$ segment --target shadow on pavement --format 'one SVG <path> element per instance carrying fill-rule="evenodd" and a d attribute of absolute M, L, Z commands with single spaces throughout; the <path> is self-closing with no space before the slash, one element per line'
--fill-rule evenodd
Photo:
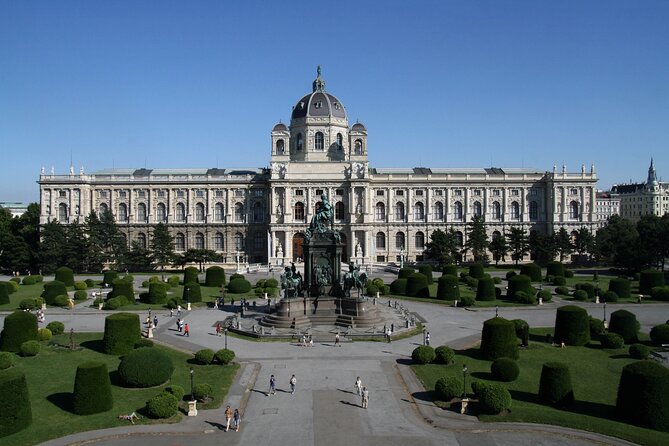
<path fill-rule="evenodd" d="M 431 402 L 435 400 L 435 396 L 433 391 L 418 391 L 420 392 L 416 392 L 412 393 L 412 397 L 416 400 Z"/>
<path fill-rule="evenodd" d="M 219 430 L 223 431 L 225 430 L 225 426 L 223 424 L 211 421 L 204 420 L 206 421 L 204 422 Z"/>

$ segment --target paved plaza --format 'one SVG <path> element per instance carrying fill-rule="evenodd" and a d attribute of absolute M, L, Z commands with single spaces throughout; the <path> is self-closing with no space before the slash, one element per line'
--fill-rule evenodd
<path fill-rule="evenodd" d="M 50 446 L 81 444 L 112 446 L 140 444 L 144 446 L 163 445 L 205 446 L 222 444 L 347 446 L 368 445 L 507 445 L 516 444 L 551 445 L 630 444 L 621 440 L 591 433 L 552 426 L 510 423 L 480 423 L 473 417 L 439 409 L 423 399 L 424 390 L 409 368 L 411 351 L 424 340 L 420 335 L 388 343 L 374 342 L 344 342 L 341 348 L 334 347 L 334 339 L 321 338 L 310 348 L 287 342 L 256 342 L 228 336 L 228 348 L 234 350 L 241 367 L 226 401 L 220 409 L 200 412 L 197 417 L 186 417 L 178 424 L 129 426 L 77 434 L 43 443 Z M 431 334 L 431 345 L 448 344 L 456 349 L 478 342 L 483 321 L 495 315 L 495 309 L 462 309 L 405 300 L 404 306 L 424 319 Z M 190 352 L 204 348 L 223 349 L 224 337 L 215 337 L 215 324 L 233 314 L 223 310 L 201 309 L 183 313 L 190 327 L 190 337 L 185 338 L 176 331 L 175 318 L 162 309 L 156 311 L 160 320 L 155 335 L 156 341 Z M 78 331 L 103 331 L 106 312 L 80 305 L 72 311 L 49 309 L 46 321 L 59 320 Z M 510 319 L 523 318 L 532 326 L 553 326 L 556 308 L 562 304 L 559 298 L 549 304 L 528 308 L 499 308 L 500 316 Z M 609 312 L 624 307 L 636 313 L 644 331 L 669 319 L 667 307 L 660 304 L 628 305 L 609 305 Z M 223 411 L 227 404 L 241 409 L 242 417 L 241 432 L 222 431 Z M 358 375 L 370 392 L 369 409 L 361 409 L 361 398 L 355 393 L 354 384 Z M 594 316 L 602 318 L 602 306 L 583 302 L 584 307 Z M 277 378 L 277 393 L 267 397 L 269 378 L 273 373 Z M 289 379 L 293 373 L 297 377 L 296 393 L 290 394 Z M 252 282 L 262 277 L 250 275 Z"/>

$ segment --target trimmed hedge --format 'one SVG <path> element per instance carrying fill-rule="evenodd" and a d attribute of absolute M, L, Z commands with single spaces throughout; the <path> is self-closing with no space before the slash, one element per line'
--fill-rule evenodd
<path fill-rule="evenodd" d="M 182 300 L 193 303 L 198 302 L 202 302 L 201 288 L 199 283 L 191 282 L 185 284 L 183 289 Z"/>
<path fill-rule="evenodd" d="M 617 293 L 612 291 L 606 291 L 602 296 L 602 302 L 617 302 L 619 297 Z"/>
<path fill-rule="evenodd" d="M 410 267 L 404 267 L 399 270 L 398 275 L 398 279 L 408 278 L 410 275 L 416 272 L 414 268 Z"/>
<path fill-rule="evenodd" d="M 575 300 L 580 301 L 584 301 L 588 300 L 588 295 L 587 291 L 579 289 L 578 289 L 573 292 L 573 296 Z"/>
<path fill-rule="evenodd" d="M 214 359 L 221 364 L 226 365 L 230 363 L 234 360 L 235 356 L 235 352 L 229 349 L 221 349 L 215 352 Z"/>
<path fill-rule="evenodd" d="M 562 287 L 566 285 L 566 280 L 564 277 L 560 276 L 555 276 L 552 281 L 552 285 L 557 286 L 562 286 Z"/>
<path fill-rule="evenodd" d="M 591 339 L 595 339 L 605 331 L 603 320 L 598 319 L 591 316 L 590 315 L 589 320 L 590 333 Z"/>
<path fill-rule="evenodd" d="M 214 266 L 207 268 L 206 272 L 205 281 L 205 285 L 209 287 L 220 287 L 226 283 L 225 270 L 218 266 Z"/>
<path fill-rule="evenodd" d="M 41 350 L 41 344 L 36 340 L 30 340 L 21 344 L 20 349 L 20 355 L 26 357 L 30 357 L 37 356 Z"/>
<path fill-rule="evenodd" d="M 651 269 L 646 269 L 648 270 L 641 271 L 639 279 L 639 292 L 642 294 L 650 294 L 652 289 L 652 288 L 665 285 L 664 272 L 662 271 Z"/>
<path fill-rule="evenodd" d="M 66 267 L 61 267 L 55 270 L 55 276 L 54 280 L 59 281 L 63 283 L 67 286 L 74 286 L 74 276 L 73 272 L 70 268 Z"/>
<path fill-rule="evenodd" d="M 537 294 L 537 299 L 541 298 L 543 303 L 550 302 L 552 299 L 552 292 L 548 289 L 542 289 L 544 290 L 540 290 Z"/>
<path fill-rule="evenodd" d="M 109 374 L 106 363 L 94 361 L 90 361 L 79 365 L 76 372 L 73 395 L 73 412 L 80 415 L 87 415 L 109 411 L 113 406 L 113 399 Z"/>
<path fill-rule="evenodd" d="M 447 265 L 442 265 L 441 269 L 442 271 L 442 275 L 450 275 L 457 276 L 457 266 L 453 264 L 445 264 Z"/>
<path fill-rule="evenodd" d="M 610 332 L 619 334 L 627 344 L 637 342 L 640 325 L 634 314 L 624 309 L 620 309 L 610 314 L 609 329 Z"/>
<path fill-rule="evenodd" d="M 236 278 L 238 279 L 231 280 L 228 285 L 228 291 L 232 293 L 245 293 L 249 292 L 252 288 L 251 283 L 247 280 L 243 278 Z"/>
<path fill-rule="evenodd" d="M 427 279 L 428 285 L 430 285 L 434 283 L 432 266 L 428 265 L 420 265 L 418 269 L 419 273 L 424 275 Z"/>
<path fill-rule="evenodd" d="M 568 365 L 564 363 L 556 362 L 548 362 L 543 365 L 540 379 L 539 394 L 539 399 L 542 403 L 554 406 L 567 406 L 575 401 L 570 372 Z"/>
<path fill-rule="evenodd" d="M 390 293 L 392 294 L 401 295 L 405 295 L 406 293 L 407 279 L 405 278 L 401 278 L 394 280 L 390 285 Z"/>
<path fill-rule="evenodd" d="M 459 284 L 457 276 L 448 274 L 447 274 L 441 276 L 438 280 L 437 299 L 444 300 L 460 300 Z M 392 290 L 392 284 L 391 286 L 391 292 Z"/>
<path fill-rule="evenodd" d="M 107 300 L 117 297 L 122 296 L 126 298 L 130 302 L 134 302 L 135 298 L 133 283 L 128 281 L 123 278 L 118 278 L 114 280 L 112 290 L 107 296 Z"/>
<path fill-rule="evenodd" d="M 19 352 L 23 343 L 27 341 L 37 340 L 38 332 L 37 318 L 33 313 L 21 311 L 16 311 L 5 317 L 3 330 L 0 334 L 0 351 Z"/>
<path fill-rule="evenodd" d="M 527 263 L 529 264 L 524 264 L 520 266 L 520 275 L 524 275 L 529 277 L 532 282 L 540 282 L 542 278 L 542 274 L 541 267 L 534 263 Z"/>
<path fill-rule="evenodd" d="M 427 364 L 431 363 L 435 360 L 436 356 L 434 348 L 430 346 L 418 346 L 413 350 L 412 355 L 412 359 L 414 363 L 421 364 Z"/>
<path fill-rule="evenodd" d="M 435 391 L 439 400 L 445 401 L 449 401 L 457 397 L 461 396 L 463 387 L 462 382 L 457 378 L 453 376 L 449 376 L 447 377 L 443 377 L 438 379 L 435 384 Z"/>
<path fill-rule="evenodd" d="M 202 349 L 198 351 L 194 354 L 194 356 L 195 360 L 200 364 L 204 365 L 208 365 L 211 364 L 214 359 L 214 355 L 215 355 L 214 351 L 210 349 Z"/>
<path fill-rule="evenodd" d="M 473 278 L 480 279 L 484 277 L 485 275 L 484 268 L 482 264 L 480 263 L 474 263 L 469 266 L 469 271 L 468 275 Z"/>
<path fill-rule="evenodd" d="M 38 331 L 38 341 L 47 341 L 51 339 L 52 339 L 52 333 L 49 329 L 45 328 L 39 328 Z"/>
<path fill-rule="evenodd" d="M 533 296 L 534 294 L 531 284 L 531 280 L 529 276 L 523 275 L 515 275 L 508 279 L 507 298 L 515 300 L 517 292 L 522 291 L 528 294 Z"/>
<path fill-rule="evenodd" d="M 106 286 L 111 286 L 115 280 L 119 278 L 118 272 L 111 270 L 109 271 L 105 271 L 103 275 L 102 285 Z"/>
<path fill-rule="evenodd" d="M 87 299 L 88 297 L 88 293 L 84 290 L 78 290 L 76 291 L 75 291 L 73 296 L 74 300 L 82 301 Z"/>
<path fill-rule="evenodd" d="M 53 305 L 56 297 L 60 295 L 67 295 L 67 289 L 64 283 L 59 281 L 52 281 L 50 282 L 45 282 L 43 285 L 43 291 L 41 295 L 45 301 L 49 305 Z"/>
<path fill-rule="evenodd" d="M 654 361 L 638 361 L 623 367 L 617 393 L 616 408 L 619 416 L 627 422 L 632 424 L 666 432 L 669 431 L 669 370 Z"/>
<path fill-rule="evenodd" d="M 654 344 L 658 345 L 667 344 L 669 343 L 669 324 L 665 324 L 655 325 L 650 331 L 650 337 Z"/>
<path fill-rule="evenodd" d="M 631 357 L 635 359 L 642 360 L 648 359 L 651 350 L 648 346 L 641 344 L 634 344 L 629 347 L 628 352 Z"/>
<path fill-rule="evenodd" d="M 64 324 L 62 322 L 58 321 L 53 321 L 48 324 L 47 324 L 46 328 L 50 330 L 51 331 L 53 335 L 58 335 L 63 333 L 65 328 Z"/>
<path fill-rule="evenodd" d="M 179 401 L 173 393 L 163 392 L 148 400 L 146 404 L 146 411 L 148 416 L 152 418 L 159 419 L 170 418 L 177 414 Z"/>
<path fill-rule="evenodd" d="M 4 370 L 9 368 L 13 366 L 14 364 L 14 356 L 12 353 L 8 352 L 0 352 L 0 370 Z"/>
<path fill-rule="evenodd" d="M 665 301 L 669 301 L 669 286 L 664 286 L 660 287 L 655 287 L 651 289 L 651 298 L 655 300 Z"/>
<path fill-rule="evenodd" d="M 185 284 L 192 283 L 199 283 L 199 272 L 198 268 L 194 267 L 187 267 L 184 271 L 183 283 Z"/>
<path fill-rule="evenodd" d="M 193 395 L 194 399 L 204 402 L 212 395 L 213 391 L 212 386 L 207 383 L 199 383 L 194 386 L 193 391 Z"/>
<path fill-rule="evenodd" d="M 515 332 L 515 328 L 512 322 L 500 317 L 495 317 L 484 322 L 483 326 L 482 337 L 480 348 L 480 353 L 484 359 L 493 360 L 502 357 L 507 357 L 515 359 L 519 359 L 519 353 L 518 344 Z"/>
<path fill-rule="evenodd" d="M 167 292 L 170 287 L 167 283 L 161 282 L 149 282 L 149 289 L 147 293 L 140 293 L 140 301 L 150 304 L 163 304 L 167 302 Z"/>
<path fill-rule="evenodd" d="M 569 294 L 569 289 L 565 286 L 558 286 L 555 290 L 556 294 L 563 296 L 568 296 Z"/>
<path fill-rule="evenodd" d="M 170 386 L 165 387 L 164 392 L 169 393 L 175 396 L 179 402 L 180 401 L 183 400 L 184 395 L 185 397 L 185 392 L 184 388 L 178 385 L 170 385 Z"/>
<path fill-rule="evenodd" d="M 420 273 L 414 273 L 409 276 L 407 280 L 406 293 L 407 296 L 415 297 L 430 298 L 429 293 L 428 282 L 427 277 Z"/>
<path fill-rule="evenodd" d="M 74 289 L 77 290 L 85 290 L 89 287 L 88 286 L 85 281 L 76 281 L 78 282 L 74 282 Z"/>
<path fill-rule="evenodd" d="M 7 370 L 0 371 L 0 438 L 20 431 L 29 426 L 32 422 L 32 415 L 30 399 L 27 384 L 24 373 L 15 367 Z"/>
<path fill-rule="evenodd" d="M 435 349 L 435 358 L 433 362 L 441 364 L 448 364 L 452 363 L 455 355 L 454 351 L 449 347 L 445 345 L 441 345 Z"/>
<path fill-rule="evenodd" d="M 116 313 L 105 318 L 105 327 L 103 340 L 104 350 L 105 354 L 122 355 L 132 351 L 136 342 L 141 338 L 140 322 L 138 314 L 128 313 Z"/>
<path fill-rule="evenodd" d="M 546 264 L 547 270 L 547 274 L 546 272 L 547 277 L 552 276 L 555 278 L 560 277 L 564 278 L 565 269 L 563 263 L 556 261 L 551 261 Z"/>
<path fill-rule="evenodd" d="M 621 349 L 624 345 L 624 339 L 619 334 L 608 332 L 606 332 L 601 334 L 599 339 L 601 344 L 602 348 L 613 349 Z"/>
<path fill-rule="evenodd" d="M 609 281 L 609 286 L 608 290 L 616 293 L 618 297 L 626 299 L 632 297 L 630 292 L 631 288 L 631 284 L 629 280 L 625 278 L 614 278 Z"/>
<path fill-rule="evenodd" d="M 5 282 L 0 282 L 0 304 L 9 304 L 10 302 L 9 295 L 8 284 L 4 283 Z"/>
<path fill-rule="evenodd" d="M 510 321 L 513 323 L 516 337 L 521 340 L 521 345 L 526 346 L 529 344 L 529 333 L 530 329 L 529 325 L 525 320 L 519 319 L 515 319 Z"/>
<path fill-rule="evenodd" d="M 491 278 L 482 278 L 478 280 L 478 284 L 476 294 L 476 300 L 481 301 L 492 301 L 496 299 L 495 290 L 495 284 Z"/>
<path fill-rule="evenodd" d="M 558 342 L 563 342 L 568 345 L 578 346 L 582 346 L 586 344 L 590 341 L 590 326 L 588 312 L 584 309 L 577 306 L 568 305 L 558 308 L 556 312 L 556 317 L 554 329 L 554 339 Z"/>
<path fill-rule="evenodd" d="M 516 361 L 510 358 L 505 357 L 501 357 L 493 361 L 491 365 L 491 373 L 494 379 L 505 382 L 510 382 L 514 381 L 518 378 L 520 371 L 519 367 Z"/>
<path fill-rule="evenodd" d="M 587 294 L 587 298 L 590 299 L 594 300 L 596 295 L 596 292 L 594 284 L 586 282 L 582 282 L 584 283 L 579 283 L 575 284 L 575 289 L 585 291 Z"/>
<path fill-rule="evenodd" d="M 490 383 L 481 387 L 480 387 L 478 396 L 479 402 L 479 408 L 481 412 L 494 415 L 510 409 L 512 404 L 512 398 L 510 392 L 502 385 L 494 383 Z"/>
<path fill-rule="evenodd" d="M 134 387 L 143 388 L 156 386 L 164 383 L 169 380 L 174 370 L 174 366 L 169 356 L 160 350 L 155 348 L 141 348 L 132 351 L 123 357 L 118 368 L 119 377 L 122 384 L 129 387 Z"/>

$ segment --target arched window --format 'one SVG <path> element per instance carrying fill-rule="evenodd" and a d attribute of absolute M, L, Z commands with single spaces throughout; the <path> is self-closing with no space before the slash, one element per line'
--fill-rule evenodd
<path fill-rule="evenodd" d="M 443 203 L 441 202 L 436 202 L 434 206 L 434 219 L 437 220 L 443 220 L 444 214 L 444 210 Z"/>
<path fill-rule="evenodd" d="M 519 219 L 520 215 L 520 210 L 519 203 L 515 201 L 511 203 L 510 215 L 512 219 Z"/>
<path fill-rule="evenodd" d="M 195 237 L 195 248 L 198 249 L 205 249 L 205 239 L 203 234 L 201 233 L 197 233 Z"/>
<path fill-rule="evenodd" d="M 463 217 L 462 206 L 462 202 L 458 201 L 454 203 L 453 210 L 453 216 L 454 220 L 459 221 L 461 221 Z"/>
<path fill-rule="evenodd" d="M 344 203 L 342 202 L 337 202 L 335 205 L 335 219 L 340 221 L 345 219 L 345 210 Z"/>
<path fill-rule="evenodd" d="M 253 210 L 253 214 L 254 222 L 259 223 L 263 221 L 264 219 L 264 215 L 263 206 L 261 202 L 255 202 Z"/>
<path fill-rule="evenodd" d="M 338 133 L 336 138 L 337 142 L 338 148 L 339 149 L 341 150 L 343 146 L 343 138 L 341 133 Z"/>
<path fill-rule="evenodd" d="M 425 216 L 424 211 L 424 206 L 422 202 L 416 202 L 414 206 L 414 220 L 416 221 L 420 221 L 424 220 Z"/>
<path fill-rule="evenodd" d="M 385 221 L 385 216 L 386 212 L 385 211 L 385 204 L 382 202 L 377 202 L 375 206 L 375 221 Z"/>
<path fill-rule="evenodd" d="M 400 249 L 406 249 L 405 236 L 403 232 L 398 232 L 395 237 L 395 248 L 399 250 Z"/>
<path fill-rule="evenodd" d="M 118 207 L 118 221 L 122 222 L 126 222 L 128 219 L 127 205 L 124 203 L 120 203 Z"/>
<path fill-rule="evenodd" d="M 284 141 L 283 139 L 279 139 L 276 143 L 276 152 L 278 155 L 282 155 L 284 152 Z"/>
<path fill-rule="evenodd" d="M 99 215 L 102 215 L 108 211 L 108 207 L 106 203 L 101 203 L 99 206 Z"/>
<path fill-rule="evenodd" d="M 386 241 L 385 234 L 382 232 L 378 232 L 376 235 L 376 249 L 381 250 L 385 250 L 386 248 Z"/>
<path fill-rule="evenodd" d="M 482 215 L 482 206 L 480 202 L 476 201 L 473 205 L 473 212 L 474 216 L 481 217 Z"/>
<path fill-rule="evenodd" d="M 255 232 L 253 238 L 254 248 L 256 251 L 261 250 L 264 246 L 265 237 L 263 232 Z"/>
<path fill-rule="evenodd" d="M 238 252 L 244 249 L 244 238 L 243 234 L 238 232 L 239 233 L 236 233 L 234 237 L 235 248 Z"/>
<path fill-rule="evenodd" d="M 535 221 L 538 220 L 538 205 L 536 201 L 531 201 L 529 204 L 529 217 L 531 221 Z"/>
<path fill-rule="evenodd" d="M 223 251 L 224 249 L 224 237 L 222 233 L 216 233 L 214 239 L 214 246 L 216 251 Z"/>
<path fill-rule="evenodd" d="M 58 212 L 59 217 L 59 221 L 62 223 L 66 223 L 68 219 L 68 208 L 67 204 L 63 203 L 60 203 L 58 207 L 59 213 Z"/>
<path fill-rule="evenodd" d="M 354 145 L 354 153 L 357 155 L 362 155 L 363 151 L 362 139 L 356 139 Z"/>
<path fill-rule="evenodd" d="M 299 221 L 304 221 L 305 219 L 305 211 L 304 204 L 301 202 L 297 202 L 294 206 L 294 220 Z"/>
<path fill-rule="evenodd" d="M 493 202 L 492 207 L 492 218 L 498 221 L 501 217 L 501 206 L 499 202 Z"/>
<path fill-rule="evenodd" d="M 324 136 L 322 132 L 316 132 L 315 137 L 315 150 L 319 150 L 320 151 L 324 150 Z"/>
<path fill-rule="evenodd" d="M 459 231 L 456 231 L 455 234 L 455 239 L 456 245 L 458 248 L 462 248 L 464 245 L 464 240 L 463 233 Z"/>
<path fill-rule="evenodd" d="M 137 242 L 140 247 L 140 248 L 145 249 L 147 248 L 147 239 L 145 234 L 141 233 L 140 232 L 137 236 Z"/>
<path fill-rule="evenodd" d="M 216 203 L 215 206 L 215 220 L 219 222 L 224 221 L 224 215 L 225 217 L 224 209 L 224 205 L 221 203 Z"/>
<path fill-rule="evenodd" d="M 205 207 L 203 203 L 197 203 L 195 207 L 195 217 L 197 222 L 204 222 L 205 218 Z"/>
<path fill-rule="evenodd" d="M 177 233 L 174 238 L 175 242 L 175 251 L 185 251 L 185 238 L 184 234 L 180 233 Z"/>
<path fill-rule="evenodd" d="M 403 202 L 397 202 L 395 206 L 395 220 L 398 221 L 404 221 L 405 219 L 405 207 Z"/>
<path fill-rule="evenodd" d="M 578 202 L 574 201 L 571 201 L 569 205 L 569 215 L 570 219 L 578 219 L 580 215 Z"/>
<path fill-rule="evenodd" d="M 236 222 L 244 222 L 244 207 L 242 203 L 236 203 L 235 206 L 235 211 L 234 213 Z"/>
<path fill-rule="evenodd" d="M 182 203 L 177 203 L 176 206 L 176 213 L 175 218 L 176 222 L 185 222 L 186 216 L 185 205 Z"/>
<path fill-rule="evenodd" d="M 167 215 L 166 208 L 165 204 L 161 203 L 160 202 L 157 206 L 156 211 L 156 219 L 158 223 L 161 223 L 166 222 L 166 217 Z"/>
<path fill-rule="evenodd" d="M 418 249 L 422 249 L 424 248 L 425 238 L 423 232 L 418 231 L 420 232 L 416 232 L 415 237 L 415 248 Z"/>
<path fill-rule="evenodd" d="M 298 133 L 296 141 L 296 150 L 298 151 L 302 151 L 303 149 L 303 137 L 301 133 Z"/>
<path fill-rule="evenodd" d="M 147 217 L 146 206 L 144 203 L 139 203 L 137 207 L 137 221 L 143 223 L 147 221 Z"/>

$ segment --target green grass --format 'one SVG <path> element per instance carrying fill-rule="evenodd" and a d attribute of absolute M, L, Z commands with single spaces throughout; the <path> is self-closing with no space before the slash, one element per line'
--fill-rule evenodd
<path fill-rule="evenodd" d="M 601 350 L 598 341 L 584 347 L 556 348 L 542 342 L 530 342 L 529 348 L 522 350 L 518 364 L 522 373 L 516 381 L 502 384 L 508 388 L 513 398 L 512 410 L 505 416 L 479 416 L 483 422 L 526 422 L 550 424 L 597 432 L 646 445 L 669 444 L 669 433 L 655 431 L 630 425 L 616 420 L 615 415 L 615 403 L 620 375 L 623 366 L 635 361 L 627 355 L 627 347 L 617 350 Z M 478 347 L 462 351 L 457 351 L 454 364 L 448 366 L 432 364 L 411 366 L 426 389 L 432 390 L 437 379 L 443 376 L 455 376 L 462 380 L 462 364 L 468 366 L 467 389 L 471 396 L 471 382 L 475 380 L 492 381 L 490 373 L 490 361 L 478 360 Z M 562 410 L 540 404 L 537 395 L 542 365 L 550 360 L 569 363 L 576 402 L 570 409 Z M 542 340 L 553 329 L 532 329 L 531 339 Z M 436 401 L 437 405 L 445 407 L 447 403 Z"/>
<path fill-rule="evenodd" d="M 118 357 L 97 352 L 101 343 L 102 333 L 88 333 L 75 336 L 76 343 L 82 347 L 74 351 L 53 345 L 44 348 L 38 356 L 30 358 L 15 357 L 15 366 L 25 372 L 31 398 L 33 422 L 30 426 L 22 431 L 0 439 L 0 445 L 31 445 L 78 432 L 128 425 L 128 421 L 117 420 L 117 415 L 137 412 L 141 417 L 140 424 L 160 423 L 162 421 L 145 418 L 142 410 L 147 400 L 161 392 L 166 385 L 175 384 L 182 386 L 188 395 L 190 391 L 190 366 L 194 369 L 194 383 L 205 382 L 211 384 L 214 391 L 213 399 L 207 404 L 198 404 L 198 410 L 219 407 L 223 402 L 239 366 L 235 364 L 230 366 L 212 365 L 204 366 L 193 363 L 191 355 L 157 345 L 151 348 L 159 348 L 167 353 L 176 367 L 171 380 L 162 386 L 146 389 L 128 389 L 116 385 L 115 373 L 120 361 Z M 83 416 L 73 414 L 70 410 L 70 403 L 77 366 L 82 363 L 91 360 L 101 361 L 107 364 L 111 376 L 114 405 L 110 411 L 98 414 Z M 66 345 L 69 343 L 69 335 L 59 335 L 51 341 Z M 180 414 L 172 419 L 163 422 L 175 422 L 182 418 Z"/>
<path fill-rule="evenodd" d="M 26 298 L 34 298 L 39 297 L 43 290 L 43 283 L 39 283 L 32 285 L 20 285 L 18 290 L 9 296 L 10 303 L 0 305 L 0 310 L 11 311 L 18 309 L 19 304 L 22 300 Z"/>

